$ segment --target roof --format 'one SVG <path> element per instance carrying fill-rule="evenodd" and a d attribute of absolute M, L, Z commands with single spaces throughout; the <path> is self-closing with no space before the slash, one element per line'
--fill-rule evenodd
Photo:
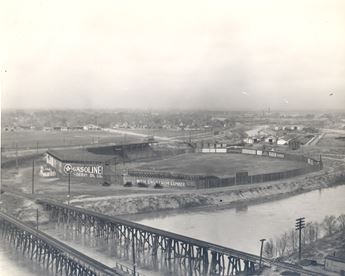
<path fill-rule="evenodd" d="M 345 258 L 343 258 L 331 255 L 329 255 L 324 258 L 327 259 L 334 261 L 345 263 Z"/>
<path fill-rule="evenodd" d="M 286 134 L 288 135 L 285 135 L 281 137 L 278 138 L 278 140 L 282 140 L 289 141 L 299 138 L 295 135 L 291 134 Z"/>
<path fill-rule="evenodd" d="M 96 163 L 101 162 L 99 163 L 110 161 L 115 159 L 119 157 L 120 156 L 114 155 L 104 155 L 92 153 L 84 149 L 65 149 L 63 150 L 48 150 L 47 153 L 48 154 L 61 161 L 66 162 L 76 163 L 81 162 Z"/>

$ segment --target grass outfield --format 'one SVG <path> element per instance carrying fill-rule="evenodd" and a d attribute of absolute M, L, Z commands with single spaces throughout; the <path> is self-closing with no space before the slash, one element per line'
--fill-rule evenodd
<path fill-rule="evenodd" d="M 264 157 L 240 154 L 208 154 L 196 153 L 194 154 L 184 154 L 161 160 L 148 163 L 136 168 L 141 169 L 153 169 L 161 171 L 167 171 L 175 173 L 201 175 L 212 175 L 222 177 L 232 176 L 239 171 L 248 171 L 251 175 L 256 174 L 276 172 L 305 167 L 305 164 L 301 162 Z"/>
<path fill-rule="evenodd" d="M 22 149 L 36 149 L 38 142 L 38 148 L 44 148 L 66 146 L 91 145 L 92 144 L 117 143 L 136 141 L 139 139 L 128 135 L 125 136 L 121 134 L 112 133 L 104 131 L 16 131 L 14 132 L 1 132 L 1 147 L 6 150 L 14 150 L 17 144 L 19 150 Z"/>

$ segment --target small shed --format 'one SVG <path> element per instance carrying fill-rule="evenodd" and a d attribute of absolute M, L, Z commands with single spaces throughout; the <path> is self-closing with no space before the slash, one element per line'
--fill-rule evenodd
<path fill-rule="evenodd" d="M 329 255 L 325 257 L 325 270 L 335 272 L 340 273 L 340 275 L 345 275 L 345 258 L 343 258 L 336 256 Z"/>

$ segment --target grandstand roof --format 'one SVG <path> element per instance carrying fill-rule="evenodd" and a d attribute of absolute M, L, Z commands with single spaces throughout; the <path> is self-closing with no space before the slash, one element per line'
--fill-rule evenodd
<path fill-rule="evenodd" d="M 48 150 L 47 153 L 48 154 L 59 160 L 63 162 L 80 163 L 101 163 L 114 160 L 115 159 L 119 158 L 119 156 L 115 155 L 104 155 L 92 153 L 84 149 L 65 149 L 61 150 Z"/>

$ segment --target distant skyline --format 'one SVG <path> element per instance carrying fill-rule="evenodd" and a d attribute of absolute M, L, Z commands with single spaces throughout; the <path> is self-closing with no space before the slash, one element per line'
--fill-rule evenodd
<path fill-rule="evenodd" d="M 341 0 L 243 1 L 179 1 L 119 1 L 115 0 L 93 1 L 25 1 L 13 0 L 0 3 L 0 83 L 2 108 L 59 109 L 70 108 L 114 109 L 118 108 L 153 109 L 261 110 L 269 107 L 273 110 L 345 110 L 345 1 Z"/>

